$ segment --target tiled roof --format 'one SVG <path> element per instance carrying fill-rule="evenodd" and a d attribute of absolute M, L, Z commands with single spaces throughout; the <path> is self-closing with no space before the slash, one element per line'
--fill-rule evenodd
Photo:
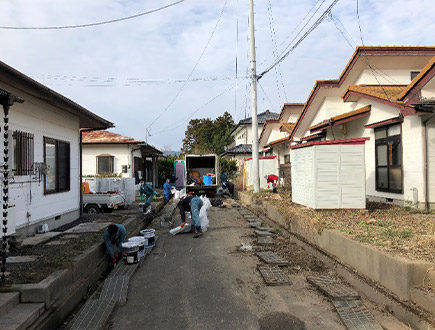
<path fill-rule="evenodd" d="M 265 110 L 267 111 L 257 114 L 257 120 L 258 124 L 264 124 L 267 118 L 268 119 L 276 119 L 280 116 L 278 115 L 280 114 L 272 112 L 268 110 Z M 252 117 L 250 117 L 239 121 L 239 125 L 242 124 L 251 124 L 252 122 Z"/>
<path fill-rule="evenodd" d="M 252 153 L 252 144 L 240 144 L 232 148 L 227 149 L 225 152 L 220 155 L 221 156 L 225 155 L 226 154 L 241 154 Z"/>
<path fill-rule="evenodd" d="M 282 142 L 289 141 L 289 136 L 288 136 L 275 140 L 271 141 L 268 145 L 270 146 L 282 143 Z"/>
<path fill-rule="evenodd" d="M 135 144 L 144 143 L 144 141 L 139 140 L 112 132 L 108 131 L 84 131 L 82 134 L 82 142 L 85 143 L 130 143 Z"/>
<path fill-rule="evenodd" d="M 420 72 L 411 82 L 407 87 L 398 97 L 399 100 L 403 101 L 403 100 L 409 93 L 429 72 L 429 71 L 435 67 L 435 57 L 433 57 L 429 62 Z"/>
<path fill-rule="evenodd" d="M 351 70 L 361 56 L 367 57 L 368 56 L 395 56 L 400 55 L 405 56 L 424 55 L 435 56 L 435 47 L 391 46 L 358 46 L 344 69 L 340 75 L 339 79 L 331 80 L 317 80 L 309 96 L 297 121 L 296 126 L 291 135 L 292 140 L 312 101 L 320 88 L 339 88 Z"/>
<path fill-rule="evenodd" d="M 367 114 L 371 111 L 371 107 L 370 105 L 361 108 L 334 116 L 319 123 L 310 127 L 309 128 L 310 131 L 315 131 L 321 129 L 323 129 L 330 125 L 330 123 L 333 123 L 343 121 L 350 121 L 346 119 L 356 119 L 362 117 L 362 115 Z M 356 118 L 351 118 L 354 117 Z"/>
<path fill-rule="evenodd" d="M 398 102 L 398 96 L 408 87 L 405 85 L 350 85 L 347 89 L 343 96 L 349 92 L 355 92 L 382 99 L 387 101 L 394 102 Z"/>
<path fill-rule="evenodd" d="M 288 132 L 290 135 L 293 130 L 296 124 L 297 123 L 283 123 L 280 127 L 280 131 L 283 132 Z"/>

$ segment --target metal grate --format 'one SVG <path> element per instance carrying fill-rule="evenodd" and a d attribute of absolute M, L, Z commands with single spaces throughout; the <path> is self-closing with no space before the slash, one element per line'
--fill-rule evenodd
<path fill-rule="evenodd" d="M 287 274 L 283 273 L 283 271 L 278 267 L 276 266 L 260 265 L 257 267 L 267 285 L 275 286 L 282 285 L 291 285 L 292 283 Z"/>
<path fill-rule="evenodd" d="M 349 330 L 382 330 L 383 328 L 376 322 L 374 318 L 360 300 L 342 301 L 331 301 L 339 314 L 341 319 Z"/>
<path fill-rule="evenodd" d="M 273 244 L 273 238 L 271 237 L 259 237 L 257 240 L 257 245 L 262 246 L 270 245 Z"/>
<path fill-rule="evenodd" d="M 344 285 L 339 283 L 333 279 L 325 276 L 321 276 L 317 277 L 307 277 L 307 281 L 311 284 L 319 289 L 323 293 L 328 296 L 332 300 L 352 300 L 359 299 L 360 295 L 354 290 Z"/>
<path fill-rule="evenodd" d="M 125 275 L 110 277 L 105 280 L 101 294 L 99 299 L 114 300 L 120 304 L 126 303 L 127 299 L 127 295 L 129 280 L 129 276 Z"/>
<path fill-rule="evenodd" d="M 256 253 L 259 258 L 264 262 L 268 264 L 272 264 L 278 266 L 288 266 L 289 264 L 289 262 L 275 254 L 275 253 L 268 251 L 264 251 L 266 252 L 258 252 Z"/>

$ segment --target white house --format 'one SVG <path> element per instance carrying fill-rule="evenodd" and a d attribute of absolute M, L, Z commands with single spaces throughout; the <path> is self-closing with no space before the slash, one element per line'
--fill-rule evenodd
<path fill-rule="evenodd" d="M 245 158 L 252 156 L 252 117 L 240 120 L 231 133 L 234 138 L 234 142 L 228 146 L 226 151 L 219 156 L 229 159 L 234 159 L 237 161 L 239 168 Z M 258 137 L 262 133 L 263 125 L 267 119 L 273 119 L 278 118 L 279 114 L 267 110 L 257 115 L 258 129 Z"/>
<path fill-rule="evenodd" d="M 259 138 L 259 147 L 266 157 L 266 155 L 272 156 L 276 156 L 277 172 L 282 180 L 283 184 L 288 187 L 290 186 L 290 151 L 288 147 L 290 146 L 290 135 L 301 112 L 304 105 L 300 103 L 285 103 L 282 108 L 278 118 L 274 119 L 267 119 L 264 125 Z"/>
<path fill-rule="evenodd" d="M 9 151 L 4 148 L 0 151 L 3 179 L 0 194 L 5 205 L 4 197 L 8 196 L 8 229 L 10 234 L 25 235 L 34 231 L 39 224 L 47 224 L 50 230 L 80 218 L 81 179 L 80 174 L 80 129 L 99 129 L 112 127 L 113 124 L 5 64 L 0 61 L 0 83 L 2 106 L 5 107 L 5 99 L 9 99 L 15 95 L 21 103 L 16 102 L 11 105 L 8 116 L 9 126 L 3 118 L 1 138 L 4 142 L 6 133 L 9 141 Z M 9 174 L 5 181 L 5 172 Z"/>
<path fill-rule="evenodd" d="M 157 157 L 162 156 L 162 152 L 143 141 L 108 131 L 82 131 L 83 156 L 82 160 L 83 168 L 83 176 L 92 176 L 104 174 L 122 174 L 122 177 L 136 178 L 139 179 L 143 178 L 147 181 L 152 182 L 155 187 L 158 183 L 157 162 Z"/>
<path fill-rule="evenodd" d="M 421 207 L 435 202 L 435 196 L 425 191 L 435 191 L 435 180 L 426 180 L 425 171 L 426 159 L 428 164 L 428 177 L 432 175 L 435 164 L 431 160 L 433 153 L 433 145 L 429 140 L 426 148 L 425 139 L 425 125 L 429 136 L 435 127 L 431 116 L 421 103 L 422 98 L 433 97 L 435 92 L 433 77 L 433 57 L 435 53 L 435 47 L 358 47 L 338 80 L 317 81 L 303 109 L 290 138 L 294 142 L 301 143 L 332 140 L 345 142 L 357 138 L 366 138 L 364 149 L 366 197 L 371 200 Z M 405 92 L 415 97 L 406 97 Z"/>

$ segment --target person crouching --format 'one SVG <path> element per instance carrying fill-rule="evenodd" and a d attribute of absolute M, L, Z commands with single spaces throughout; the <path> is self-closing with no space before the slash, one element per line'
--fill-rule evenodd
<path fill-rule="evenodd" d="M 120 224 L 110 224 L 104 232 L 103 237 L 109 257 L 109 270 L 113 269 L 114 265 L 122 258 L 122 243 L 125 242 L 126 236 L 126 230 L 124 226 Z M 117 251 L 116 253 L 114 247 L 116 245 Z"/>

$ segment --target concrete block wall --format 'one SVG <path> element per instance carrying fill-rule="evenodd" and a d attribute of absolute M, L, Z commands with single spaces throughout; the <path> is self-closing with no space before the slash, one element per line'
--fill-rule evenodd
<path fill-rule="evenodd" d="M 414 288 L 423 286 L 423 284 L 430 283 L 433 287 L 435 284 L 435 264 L 428 262 L 409 259 L 388 254 L 373 247 L 353 240 L 336 231 L 325 229 L 320 232 L 313 224 L 308 223 L 298 216 L 294 216 L 290 219 L 287 219 L 279 213 L 279 209 L 270 203 L 265 202 L 257 203 L 253 200 L 252 195 L 243 192 L 239 194 L 241 202 L 258 214 L 263 214 L 292 233 L 304 238 L 305 240 L 339 261 L 375 282 L 386 288 L 399 298 L 406 301 L 410 300 L 417 304 L 423 300 L 422 295 L 415 292 Z M 419 306 L 429 311 L 429 306 Z"/>

